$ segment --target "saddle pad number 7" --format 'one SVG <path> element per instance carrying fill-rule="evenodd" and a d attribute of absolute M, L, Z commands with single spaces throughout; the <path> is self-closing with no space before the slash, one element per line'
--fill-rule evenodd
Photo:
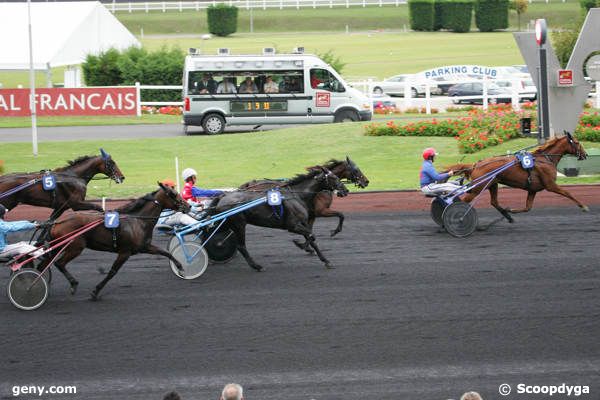
<path fill-rule="evenodd" d="M 119 213 L 115 211 L 110 211 L 105 213 L 104 222 L 105 227 L 108 228 L 115 229 L 113 228 L 118 228 L 120 224 Z"/>
<path fill-rule="evenodd" d="M 530 169 L 534 168 L 535 160 L 532 154 L 528 153 L 526 153 L 521 156 L 520 160 L 522 168 L 526 169 Z"/>
<path fill-rule="evenodd" d="M 43 189 L 47 191 L 54 190 L 56 187 L 56 181 L 54 175 L 50 174 L 45 174 L 42 178 L 42 183 Z"/>
<path fill-rule="evenodd" d="M 278 206 L 282 204 L 282 198 L 281 194 L 278 190 L 272 189 L 267 192 L 267 203 L 271 206 Z"/>

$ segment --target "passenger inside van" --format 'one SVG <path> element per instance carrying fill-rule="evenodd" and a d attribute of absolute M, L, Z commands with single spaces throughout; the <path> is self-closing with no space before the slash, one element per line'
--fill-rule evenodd
<path fill-rule="evenodd" d="M 218 85 L 216 93 L 219 94 L 228 94 L 237 93 L 237 90 L 235 85 L 230 79 L 232 78 L 223 78 L 223 81 Z"/>
<path fill-rule="evenodd" d="M 212 77 L 209 73 L 204 73 L 201 80 L 199 82 L 195 82 L 196 90 L 201 94 L 205 94 L 209 93 L 212 94 L 216 92 L 217 88 L 217 83 Z"/>
<path fill-rule="evenodd" d="M 253 81 L 251 77 L 246 77 L 245 81 L 240 84 L 238 93 L 257 93 L 258 89 L 256 85 Z"/>
<path fill-rule="evenodd" d="M 279 92 L 279 88 L 277 84 L 273 81 L 272 76 L 266 76 L 266 80 L 263 86 L 263 89 L 264 93 L 277 93 Z"/>

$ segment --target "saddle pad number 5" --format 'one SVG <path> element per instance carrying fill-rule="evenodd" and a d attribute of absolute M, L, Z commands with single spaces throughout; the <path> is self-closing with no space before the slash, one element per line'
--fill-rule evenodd
<path fill-rule="evenodd" d="M 525 169 L 532 169 L 534 166 L 535 160 L 533 156 L 529 153 L 522 155 L 521 160 L 521 166 Z"/>
<path fill-rule="evenodd" d="M 50 174 L 45 174 L 42 178 L 42 183 L 43 189 L 47 191 L 54 190 L 56 187 L 56 181 L 54 175 Z"/>
<path fill-rule="evenodd" d="M 272 189 L 267 192 L 267 201 L 270 206 L 278 206 L 282 204 L 282 198 L 281 194 L 278 190 Z"/>
<path fill-rule="evenodd" d="M 115 211 L 105 212 L 104 224 L 106 228 L 111 228 L 113 229 L 119 227 L 120 224 L 119 213 Z"/>

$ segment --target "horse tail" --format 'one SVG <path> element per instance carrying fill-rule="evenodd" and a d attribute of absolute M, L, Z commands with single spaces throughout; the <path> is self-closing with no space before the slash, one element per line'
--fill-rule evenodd
<path fill-rule="evenodd" d="M 457 164 L 446 166 L 444 167 L 445 171 L 450 171 L 450 170 L 454 171 L 455 176 L 456 175 L 462 175 L 467 178 L 471 178 L 470 177 L 475 165 L 474 163 L 472 164 L 459 163 Z"/>

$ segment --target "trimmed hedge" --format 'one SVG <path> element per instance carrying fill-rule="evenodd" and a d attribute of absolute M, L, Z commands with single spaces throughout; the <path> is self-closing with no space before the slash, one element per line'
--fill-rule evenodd
<path fill-rule="evenodd" d="M 432 0 L 408 0 L 409 10 L 409 20 L 411 29 L 417 31 L 433 31 L 434 29 L 435 14 L 434 1 Z"/>
<path fill-rule="evenodd" d="M 591 8 L 594 8 L 598 6 L 598 4 L 596 0 L 580 0 L 580 4 L 581 8 L 585 10 L 586 14 Z"/>
<path fill-rule="evenodd" d="M 120 54 L 118 50 L 112 48 L 104 52 L 100 53 L 98 56 L 94 55 L 87 55 L 85 62 L 82 65 L 82 69 L 84 80 L 87 86 L 115 86 L 120 84 L 122 80 L 120 71 L 117 65 Z"/>
<path fill-rule="evenodd" d="M 509 28 L 508 27 L 509 0 L 477 0 L 475 4 L 475 19 L 477 28 L 482 32 L 490 32 L 496 30 Z"/>
<path fill-rule="evenodd" d="M 237 7 L 223 4 L 217 4 L 217 5 L 208 7 L 207 12 L 207 21 L 209 32 L 215 35 L 224 37 L 236 32 L 237 30 L 237 23 L 238 11 Z"/>
<path fill-rule="evenodd" d="M 434 30 L 437 31 L 441 30 L 444 26 L 443 25 L 443 3 L 449 0 L 434 0 Z"/>
<path fill-rule="evenodd" d="M 442 28 L 455 32 L 469 32 L 471 25 L 473 4 L 472 0 L 437 0 L 435 6 L 439 8 L 441 21 L 438 21 Z"/>

